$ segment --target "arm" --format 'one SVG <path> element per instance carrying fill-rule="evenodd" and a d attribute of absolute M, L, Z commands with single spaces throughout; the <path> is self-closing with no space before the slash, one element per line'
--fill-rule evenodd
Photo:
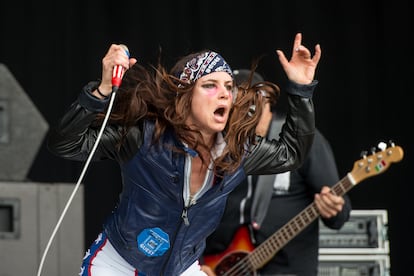
<path fill-rule="evenodd" d="M 339 182 L 339 176 L 333 152 L 328 141 L 318 130 L 315 134 L 314 142 L 303 166 L 299 169 L 299 173 L 305 177 L 305 180 L 315 194 L 315 203 L 321 216 L 322 220 L 327 227 L 334 229 L 338 229 L 349 219 L 351 208 L 351 203 L 349 198 L 346 194 L 342 197 L 336 196 L 330 193 L 330 188 Z"/>
<path fill-rule="evenodd" d="M 352 209 L 350 200 L 347 195 L 342 196 L 342 197 L 334 195 L 330 192 L 330 187 L 324 186 L 319 194 L 315 194 L 315 202 L 321 216 L 323 223 L 328 227 L 332 229 L 339 229 L 349 220 L 350 214 L 351 209 Z"/>
<path fill-rule="evenodd" d="M 318 82 L 314 78 L 315 70 L 321 55 L 321 50 L 319 45 L 315 45 L 315 55 L 311 57 L 310 51 L 301 44 L 302 38 L 300 33 L 296 35 L 293 47 L 292 56 L 289 62 L 281 50 L 277 51 L 280 62 L 289 79 L 289 83 L 286 91 L 288 95 L 288 114 L 279 139 L 270 141 L 264 138 L 259 138 L 258 142 L 251 152 L 246 160 L 244 167 L 247 174 L 271 174 L 283 172 L 298 168 L 302 163 L 312 143 L 314 132 L 314 112 L 312 98 L 313 92 Z"/>
<path fill-rule="evenodd" d="M 110 48 L 102 61 L 102 82 L 89 82 L 82 90 L 77 99 L 68 109 L 55 128 L 50 131 L 48 138 L 48 147 L 50 151 L 57 155 L 68 159 L 80 161 L 86 160 L 97 138 L 101 126 L 94 123 L 98 114 L 104 112 L 108 105 L 110 99 L 103 96 L 96 91 L 99 86 L 101 93 L 106 93 L 107 86 L 111 86 L 113 66 L 117 64 L 128 67 L 128 58 L 125 54 L 124 48 L 114 44 Z M 107 125 L 103 134 L 97 151 L 94 156 L 94 160 L 100 160 L 109 158 L 116 159 L 120 158 L 116 150 L 116 145 L 120 138 L 119 127 Z M 136 60 L 132 58 L 129 61 L 130 65 L 134 64 Z"/>
<path fill-rule="evenodd" d="M 49 150 L 56 155 L 66 159 L 77 161 L 83 161 L 87 159 L 97 138 L 101 125 L 97 125 L 95 121 L 97 114 L 104 111 L 110 99 L 100 100 L 91 93 L 100 84 L 97 82 L 91 82 L 83 88 L 77 99 L 69 108 L 54 128 L 49 132 L 48 136 L 47 145 Z M 93 158 L 93 160 L 115 159 L 116 160 L 127 160 L 127 155 L 126 148 L 132 149 L 138 147 L 139 139 L 125 139 L 125 143 L 119 152 L 117 149 L 117 144 L 121 136 L 120 127 L 107 124 Z M 134 128 L 128 134 L 128 136 L 140 137 L 138 128 Z"/>
<path fill-rule="evenodd" d="M 314 134 L 314 116 L 313 103 L 311 98 L 298 96 L 292 93 L 301 94 L 312 93 L 317 83 L 309 86 L 302 86 L 292 83 L 288 89 L 288 100 L 289 110 L 279 138 L 270 140 L 264 137 L 258 137 L 257 143 L 251 150 L 244 164 L 245 173 L 254 175 L 267 174 L 274 174 L 284 172 L 298 168 L 302 163 L 312 143 Z"/>

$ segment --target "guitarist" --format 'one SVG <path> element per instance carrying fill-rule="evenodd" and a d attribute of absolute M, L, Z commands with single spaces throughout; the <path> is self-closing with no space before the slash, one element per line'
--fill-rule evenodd
<path fill-rule="evenodd" d="M 340 181 L 333 153 L 329 143 L 320 132 L 316 131 L 313 145 L 302 167 L 295 171 L 287 172 L 283 174 L 268 176 L 250 176 L 230 194 L 221 223 L 214 233 L 207 240 L 207 246 L 203 256 L 211 256 L 215 254 L 227 255 L 227 248 L 237 248 L 236 242 L 233 238 L 236 232 L 242 225 L 250 229 L 250 241 L 252 246 L 259 245 L 291 219 L 314 201 L 320 213 L 320 217 L 325 225 L 332 229 L 340 229 L 349 218 L 351 209 L 351 202 L 347 195 L 341 197 L 331 194 L 329 187 Z M 259 275 L 267 275 L 312 276 L 317 275 L 318 265 L 319 235 L 319 221 L 315 220 L 281 249 L 277 253 L 274 258 L 258 271 Z M 263 114 L 262 120 L 257 129 L 259 135 L 277 139 L 285 117 L 280 115 L 274 116 L 275 111 L 269 107 Z M 234 70 L 235 79 L 239 84 L 251 78 L 251 84 L 264 80 L 256 71 L 252 77 L 250 70 Z"/>

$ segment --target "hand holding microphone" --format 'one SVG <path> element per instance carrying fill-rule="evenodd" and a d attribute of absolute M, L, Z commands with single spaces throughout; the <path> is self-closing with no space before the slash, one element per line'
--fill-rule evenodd
<path fill-rule="evenodd" d="M 112 44 L 104 58 L 102 60 L 102 80 L 97 90 L 97 94 L 98 94 L 102 97 L 107 97 L 113 92 L 117 91 L 122 82 L 122 78 L 126 70 L 138 61 L 134 58 L 129 58 L 129 51 L 126 45 L 120 44 Z"/>

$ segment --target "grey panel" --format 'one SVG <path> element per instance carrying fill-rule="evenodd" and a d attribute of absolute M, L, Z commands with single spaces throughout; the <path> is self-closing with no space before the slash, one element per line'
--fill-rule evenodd
<path fill-rule="evenodd" d="M 5 223 L 6 225 L 0 225 L 0 276 L 36 275 L 42 256 L 53 231 L 76 184 L 66 183 L 5 182 L 0 182 L 0 208 L 5 210 L 3 217 L 10 216 L 8 210 L 17 206 L 18 210 L 12 210 L 11 214 L 15 212 L 19 227 L 10 226 L 16 219 L 0 219 L 0 223 Z M 70 276 L 77 275 L 84 255 L 84 215 L 83 188 L 81 184 L 65 215 L 48 252 L 42 270 L 42 276 Z"/>
<path fill-rule="evenodd" d="M 47 123 L 16 80 L 5 65 L 0 63 L 0 169 L 0 180 L 11 181 L 24 181 L 36 155 L 41 145 L 49 127 Z"/>

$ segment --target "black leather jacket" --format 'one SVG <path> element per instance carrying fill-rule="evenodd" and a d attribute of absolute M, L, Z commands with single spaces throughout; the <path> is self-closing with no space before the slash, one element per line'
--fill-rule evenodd
<path fill-rule="evenodd" d="M 250 174 L 274 174 L 297 168 L 302 162 L 312 143 L 314 132 L 314 112 L 311 97 L 317 82 L 315 81 L 310 85 L 298 85 L 290 83 L 288 91 L 289 112 L 279 140 L 258 139 L 258 143 L 244 160 L 243 164 L 235 173 L 226 175 L 222 178 L 215 178 L 212 187 L 191 205 L 186 207 L 183 198 L 184 179 L 189 176 L 185 173 L 185 155 L 171 150 L 171 145 L 189 151 L 170 130 L 165 131 L 158 144 L 152 146 L 151 141 L 154 126 L 151 121 L 143 120 L 130 130 L 126 140 L 118 152 L 116 145 L 120 137 L 118 126 L 107 125 L 92 160 L 114 159 L 119 163 L 122 175 L 123 187 L 118 206 L 105 223 L 104 229 L 111 243 L 121 256 L 139 271 L 148 275 L 179 275 L 200 257 L 204 251 L 206 238 L 217 226 L 224 211 L 227 195 Z M 94 126 L 93 122 L 97 114 L 105 109 L 109 100 L 100 100 L 90 94 L 97 83 L 91 83 L 86 86 L 55 128 L 49 133 L 48 146 L 53 153 L 67 159 L 82 161 L 87 159 L 99 133 L 99 126 Z"/>

